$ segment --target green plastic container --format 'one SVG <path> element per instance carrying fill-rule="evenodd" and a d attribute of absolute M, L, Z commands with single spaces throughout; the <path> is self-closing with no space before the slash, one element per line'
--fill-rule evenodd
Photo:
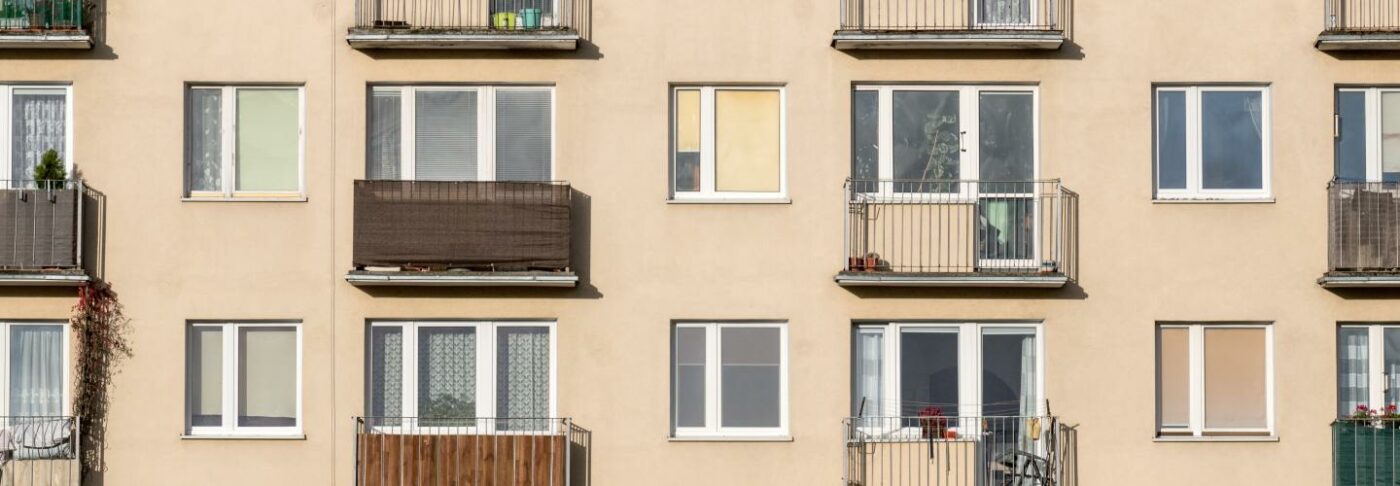
<path fill-rule="evenodd" d="M 517 27 L 517 17 L 516 13 L 510 12 L 500 12 L 493 14 L 493 26 L 497 29 L 513 29 Z"/>
<path fill-rule="evenodd" d="M 521 27 L 525 29 L 536 29 L 540 28 L 541 10 L 534 8 L 521 9 L 519 18 Z"/>

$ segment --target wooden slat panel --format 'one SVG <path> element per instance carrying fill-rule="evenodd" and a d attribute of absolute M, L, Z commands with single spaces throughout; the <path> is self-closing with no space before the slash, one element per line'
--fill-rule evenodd
<path fill-rule="evenodd" d="M 564 484 L 565 466 L 568 443 L 564 436 L 506 435 L 416 435 L 362 434 L 359 438 L 359 486 L 559 486 Z"/>

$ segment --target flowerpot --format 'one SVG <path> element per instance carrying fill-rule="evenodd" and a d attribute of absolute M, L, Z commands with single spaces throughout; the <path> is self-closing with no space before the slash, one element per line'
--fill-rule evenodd
<path fill-rule="evenodd" d="M 863 270 L 868 272 L 872 272 L 876 271 L 878 264 L 878 256 L 869 255 L 863 258 Z"/>
<path fill-rule="evenodd" d="M 521 9 L 519 17 L 520 27 L 526 29 L 536 29 L 540 28 L 541 10 L 534 8 Z"/>
<path fill-rule="evenodd" d="M 494 29 L 500 29 L 504 30 L 516 28 L 517 16 L 514 12 L 499 12 L 492 15 Z"/>
<path fill-rule="evenodd" d="M 860 257 L 848 257 L 848 271 L 861 271 L 864 267 L 864 258 Z"/>

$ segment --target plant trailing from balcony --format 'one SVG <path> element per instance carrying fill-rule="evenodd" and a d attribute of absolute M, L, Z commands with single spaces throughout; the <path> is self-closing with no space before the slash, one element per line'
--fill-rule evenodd
<path fill-rule="evenodd" d="M 130 331 L 129 322 L 116 295 L 108 284 L 98 279 L 79 287 L 78 299 L 71 322 L 76 344 L 75 388 L 72 411 L 80 420 L 83 440 L 81 464 L 84 472 L 99 472 L 105 470 L 105 437 L 112 382 L 123 360 L 133 355 L 127 338 Z"/>
<path fill-rule="evenodd" d="M 67 173 L 61 158 L 56 150 L 50 149 L 42 154 L 41 159 L 35 166 L 33 172 L 33 178 L 39 188 L 61 188 L 64 182 L 67 178 Z"/>
<path fill-rule="evenodd" d="M 934 406 L 928 406 L 919 411 L 918 418 L 923 439 L 939 439 L 945 437 L 948 424 L 948 418 L 944 416 L 944 412 L 942 408 Z"/>

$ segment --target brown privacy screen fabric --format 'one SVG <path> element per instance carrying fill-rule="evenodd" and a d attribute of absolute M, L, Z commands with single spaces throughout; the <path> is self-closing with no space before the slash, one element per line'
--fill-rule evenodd
<path fill-rule="evenodd" d="M 77 189 L 5 189 L 0 191 L 0 270 L 20 270 L 76 267 Z"/>
<path fill-rule="evenodd" d="M 455 268 L 486 271 L 563 270 L 569 268 L 571 237 L 570 188 L 567 184 L 538 182 L 467 182 L 362 180 L 355 183 L 353 260 L 355 266 L 422 267 L 433 269 Z"/>
<path fill-rule="evenodd" d="M 1332 248 L 1332 271 L 1376 271 L 1400 269 L 1400 233 L 1397 229 L 1400 218 L 1400 199 L 1395 198 L 1392 190 L 1379 183 L 1337 183 L 1331 188 Z"/>

